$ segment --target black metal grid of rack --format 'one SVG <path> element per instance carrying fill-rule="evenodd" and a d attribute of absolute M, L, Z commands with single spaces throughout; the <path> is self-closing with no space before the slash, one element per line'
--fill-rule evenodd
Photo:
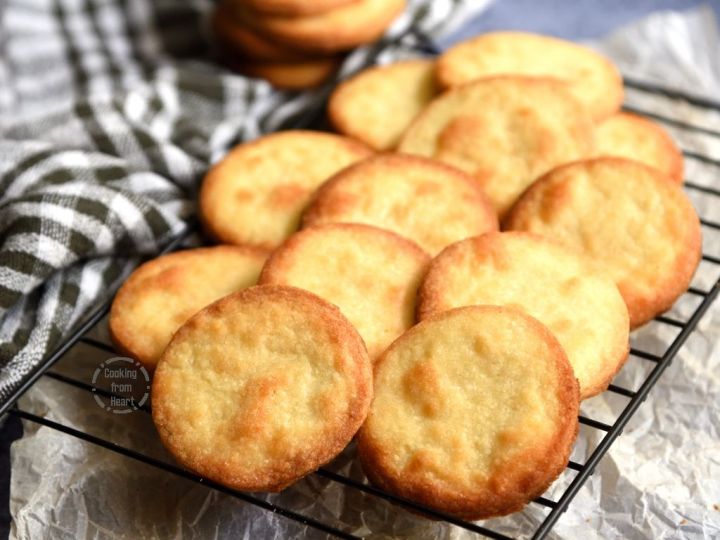
<path fill-rule="evenodd" d="M 661 354 L 636 348 L 631 349 L 628 362 L 643 362 L 652 366 L 636 390 L 612 383 L 607 391 L 628 399 L 623 409 L 611 424 L 582 414 L 579 423 L 602 434 L 601 440 L 583 463 L 570 461 L 566 473 L 575 475 L 558 498 L 539 497 L 531 503 L 549 509 L 544 519 L 535 530 L 526 531 L 526 535 L 534 539 L 540 539 L 546 536 L 594 471 L 596 467 L 680 349 L 693 332 L 701 319 L 720 293 L 720 276 L 708 288 L 691 287 L 685 295 L 700 300 L 686 320 L 663 315 L 656 318 L 656 323 L 676 328 L 678 333 Z M 49 369 L 79 343 L 92 347 L 100 354 L 116 354 L 111 345 L 88 336 L 89 332 L 105 318 L 112 298 L 108 298 L 35 370 L 9 401 L 0 408 L 0 414 L 10 414 L 58 431 L 134 460 L 208 487 L 335 537 L 352 539 L 358 537 L 334 524 L 321 521 L 297 511 L 227 487 L 200 477 L 178 466 L 158 459 L 144 453 L 18 408 L 17 401 L 40 377 L 49 378 L 69 386 L 108 397 L 113 393 Z M 511 537 L 482 525 L 466 521 L 395 496 L 364 482 L 321 468 L 315 474 L 329 481 L 341 484 L 348 490 L 356 490 L 373 497 L 451 524 L 484 537 L 506 540 Z M 628 88 L 667 100 L 680 100 L 697 109 L 720 114 L 720 103 L 625 77 L 625 83 Z M 696 133 L 720 143 L 720 130 L 692 124 L 634 106 L 626 105 L 626 110 L 647 116 L 676 129 Z M 686 190 L 712 198 L 715 205 L 720 205 L 720 186 L 697 183 L 688 178 L 685 184 Z M 685 150 L 685 158 L 714 169 L 720 177 L 720 158 Z M 703 251 L 702 262 L 714 267 L 720 275 L 720 247 L 714 252 Z M 196 226 L 189 226 L 187 230 L 168 245 L 165 252 L 177 249 L 195 230 Z M 720 235 L 720 223 L 700 216 L 703 229 Z M 147 405 L 141 408 L 146 414 L 150 410 Z M 117 416 L 118 423 L 124 416 Z"/>

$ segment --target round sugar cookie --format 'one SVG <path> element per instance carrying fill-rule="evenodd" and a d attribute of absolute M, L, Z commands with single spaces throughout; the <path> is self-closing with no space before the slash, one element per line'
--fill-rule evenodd
<path fill-rule="evenodd" d="M 543 238 L 525 233 L 490 233 L 461 241 L 447 248 L 431 262 L 418 294 L 418 317 L 423 320 L 438 312 L 469 305 L 487 305 L 512 306 L 522 310 L 549 328 L 561 344 L 579 382 L 581 398 L 585 399 L 604 391 L 628 356 L 629 324 L 628 311 L 617 287 L 610 276 L 598 270 L 585 258 L 566 248 Z"/>
<path fill-rule="evenodd" d="M 375 41 L 383 34 L 397 16 L 401 14 L 405 6 L 405 0 L 359 0 L 322 13 L 302 17 L 276 16 L 261 15 L 240 5 L 234 5 L 235 14 L 238 19 L 273 40 L 307 51 L 329 53 L 347 50 Z"/>
<path fill-rule="evenodd" d="M 401 136 L 413 120 L 425 107 L 437 93 L 434 77 L 434 61 L 425 59 L 417 59 L 398 62 L 383 66 L 379 66 L 364 70 L 337 86 L 328 101 L 328 118 L 337 131 L 362 141 L 377 150 L 389 150 L 395 148 Z"/>
<path fill-rule="evenodd" d="M 113 343 L 120 352 L 141 362 L 148 370 L 152 371 L 166 346 L 177 329 L 188 319 L 205 306 L 231 293 L 256 284 L 267 255 L 265 251 L 235 246 L 216 246 L 180 251 L 161 256 L 143 264 L 132 273 L 116 294 L 110 311 L 109 330 Z"/>
<path fill-rule="evenodd" d="M 372 368 L 362 341 L 356 331 L 334 306 L 305 291 L 287 287 L 268 287 L 256 286 L 228 296 L 200 311 L 178 330 L 159 361 L 152 385 L 152 416 L 162 442 L 180 464 L 205 477 L 235 489 L 246 491 L 279 491 L 329 461 L 344 449 L 365 419 L 372 396 Z"/>
<path fill-rule="evenodd" d="M 257 0 L 245 0 L 245 4 L 252 9 L 259 13 L 270 15 L 301 16 L 317 15 L 334 9 L 358 2 L 358 0 Z"/>
<path fill-rule="evenodd" d="M 623 88 L 622 79 L 616 67 L 606 58 L 590 49 L 571 42 L 552 37 L 520 32 L 490 32 L 460 43 L 452 47 L 439 57 L 437 65 L 438 82 L 444 87 L 453 87 L 481 78 L 500 75 L 521 75 L 553 78 L 563 82 L 579 103 L 598 121 L 618 111 L 623 99 Z"/>
<path fill-rule="evenodd" d="M 212 29 L 220 44 L 224 49 L 225 56 L 229 56 L 227 52 L 239 53 L 248 59 L 269 62 L 288 62 L 294 60 L 308 60 L 308 54 L 291 47 L 281 45 L 266 38 L 234 19 L 232 9 L 226 3 L 222 3 L 214 10 L 211 20 Z"/>
<path fill-rule="evenodd" d="M 303 216 L 303 227 L 327 223 L 364 223 L 393 231 L 413 241 L 430 254 L 435 254 L 447 245 L 462 239 L 498 229 L 498 221 L 492 205 L 473 178 L 454 168 L 433 160 L 401 154 L 382 154 L 362 161 L 339 172 L 319 188 Z"/>
<path fill-rule="evenodd" d="M 335 304 L 358 330 L 365 342 L 371 359 L 375 359 L 390 343 L 413 324 L 417 289 L 430 257 L 414 243 L 389 231 L 362 224 L 328 224 L 302 230 L 292 236 L 271 255 L 263 269 L 259 282 L 263 284 L 289 285 L 306 289 Z"/>
<path fill-rule="evenodd" d="M 501 217 L 529 184 L 541 174 L 559 164 L 584 157 L 591 151 L 592 125 L 589 118 L 561 83 L 553 80 L 522 77 L 497 77 L 477 81 L 451 90 L 437 97 L 415 120 L 403 136 L 399 146 L 400 152 L 431 157 L 458 167 L 474 176 L 492 201 Z"/>
<path fill-rule="evenodd" d="M 698 217 L 690 201 L 678 185 L 655 169 L 635 161 L 618 158 L 597 158 L 564 165 L 548 173 L 533 184 L 513 208 L 506 221 L 507 229 L 527 231 L 542 235 L 574 248 L 608 271 L 616 282 L 628 307 L 631 328 L 638 327 L 671 307 L 677 298 L 686 291 L 701 257 L 701 231 Z"/>
<path fill-rule="evenodd" d="M 595 131 L 595 156 L 607 156 L 622 157 L 635 160 L 656 168 L 676 182 L 682 184 L 684 172 L 683 161 L 683 155 L 669 134 L 657 123 L 637 115 L 629 113 L 619 113 L 608 118 L 598 125 Z"/>
<path fill-rule="evenodd" d="M 251 62 L 233 59 L 226 59 L 229 66 L 240 73 L 250 77 L 264 79 L 277 88 L 287 90 L 302 90 L 316 87 L 327 81 L 336 71 L 339 65 L 339 60 L 335 58 L 324 58 L 310 60 L 283 62 Z"/>
<path fill-rule="evenodd" d="M 351 139 L 327 133 L 299 130 L 290 130 L 272 134 L 237 146 L 208 172 L 201 187 L 199 199 L 200 214 L 205 227 L 211 235 L 223 242 L 274 249 L 298 228 L 302 212 L 314 190 L 334 173 L 373 153 L 364 145 Z"/>
<path fill-rule="evenodd" d="M 471 520 L 507 514 L 519 510 L 527 503 L 543 493 L 566 466 L 578 429 L 578 386 L 564 352 L 552 334 L 539 322 L 519 311 L 493 306 L 472 306 L 448 311 L 421 322 L 393 343 L 376 364 L 374 373 L 375 395 L 366 421 L 358 434 L 358 451 L 366 475 L 374 484 L 399 496 Z"/>

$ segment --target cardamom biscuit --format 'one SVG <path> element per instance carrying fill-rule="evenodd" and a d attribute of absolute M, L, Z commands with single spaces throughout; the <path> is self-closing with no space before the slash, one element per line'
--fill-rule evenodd
<path fill-rule="evenodd" d="M 623 99 L 623 88 L 622 79 L 616 67 L 606 58 L 590 49 L 571 42 L 552 37 L 520 32 L 490 32 L 460 43 L 452 47 L 439 57 L 437 65 L 438 82 L 445 88 L 457 86 L 481 78 L 500 75 L 521 75 L 553 78 L 564 83 L 578 102 L 586 108 L 595 120 L 602 120 L 619 110 Z"/>
<path fill-rule="evenodd" d="M 272 134 L 237 146 L 208 172 L 201 187 L 199 199 L 200 216 L 207 231 L 221 242 L 274 249 L 298 228 L 302 212 L 315 189 L 333 174 L 351 164 L 372 154 L 371 150 L 359 142 L 333 134 L 301 130 L 289 130 Z"/>
<path fill-rule="evenodd" d="M 581 255 L 541 237 L 524 233 L 490 233 L 453 244 L 433 260 L 419 290 L 418 301 L 418 317 L 423 320 L 438 312 L 467 305 L 486 305 L 513 306 L 534 317 L 552 331 L 564 350 L 579 382 L 581 398 L 585 399 L 605 390 L 628 356 L 629 325 L 628 310 L 612 278 L 595 267 Z"/>
<path fill-rule="evenodd" d="M 528 77 L 503 76 L 480 80 L 452 89 L 433 100 L 411 125 L 402 138 L 399 147 L 399 152 L 431 157 L 455 166 L 473 175 L 493 202 L 498 213 L 502 216 L 529 184 L 541 174 L 562 163 L 585 157 L 590 152 L 593 126 L 583 109 L 571 96 L 563 83 L 553 80 Z"/>
<path fill-rule="evenodd" d="M 614 279 L 628 307 L 631 329 L 640 326 L 671 307 L 677 298 L 686 291 L 701 257 L 701 231 L 698 217 L 690 201 L 677 184 L 656 170 L 638 162 L 621 158 L 596 158 L 563 165 L 544 175 L 524 194 L 509 214 L 506 223 L 508 229 L 527 231 L 542 235 L 578 250 L 607 270 Z"/>
<path fill-rule="evenodd" d="M 308 54 L 291 47 L 284 46 L 270 40 L 234 19 L 232 8 L 225 3 L 220 3 L 213 12 L 211 23 L 214 34 L 224 51 L 226 57 L 233 57 L 228 52 L 256 61 L 275 62 L 288 62 L 294 60 L 308 60 Z"/>
<path fill-rule="evenodd" d="M 256 284 L 267 255 L 265 251 L 234 246 L 217 246 L 180 251 L 161 256 L 143 264 L 132 273 L 116 294 L 111 308 L 109 320 L 109 331 L 116 348 L 124 354 L 138 360 L 150 371 L 154 370 L 157 361 L 176 330 L 188 319 L 205 306 L 231 293 Z"/>
<path fill-rule="evenodd" d="M 433 160 L 401 154 L 382 154 L 359 162 L 339 172 L 319 188 L 303 216 L 303 227 L 336 222 L 369 224 L 395 232 L 415 242 L 428 253 L 435 254 L 447 245 L 462 239 L 498 229 L 498 219 L 490 202 L 472 177 L 454 168 Z"/>
<path fill-rule="evenodd" d="M 264 79 L 278 89 L 291 90 L 302 90 L 316 87 L 324 83 L 336 72 L 341 62 L 336 58 L 322 58 L 309 60 L 282 62 L 256 62 L 226 57 L 226 62 L 231 69 L 250 77 Z"/>
<path fill-rule="evenodd" d="M 272 254 L 263 268 L 259 282 L 263 284 L 290 285 L 308 290 L 336 305 L 357 329 L 364 340 L 373 361 L 397 337 L 413 325 L 414 319 L 416 291 L 430 257 L 414 243 L 392 232 L 366 225 L 356 224 L 327 224 L 302 230 L 292 236 Z"/>
<path fill-rule="evenodd" d="M 306 51 L 321 53 L 331 53 L 348 50 L 374 41 L 380 37 L 391 24 L 402 12 L 405 6 L 405 0 L 359 0 L 321 13 L 302 17 L 288 16 L 274 16 L 262 15 L 239 4 L 232 4 L 236 18 L 272 40 Z"/>
<path fill-rule="evenodd" d="M 578 429 L 578 386 L 563 350 L 551 332 L 536 320 L 520 311 L 493 306 L 471 306 L 444 312 L 421 322 L 393 343 L 376 364 L 374 374 L 375 395 L 366 421 L 358 434 L 358 449 L 363 468 L 370 480 L 383 489 L 433 508 L 472 520 L 507 514 L 519 510 L 527 503 L 544 492 L 566 466 Z"/>
<path fill-rule="evenodd" d="M 329 99 L 328 108 L 328 116 L 331 123 L 338 132 L 360 140 L 377 150 L 389 150 L 395 148 L 401 137 L 412 121 L 437 94 L 434 75 L 434 62 L 426 59 L 415 59 L 366 69 L 337 86 Z"/>
<path fill-rule="evenodd" d="M 235 489 L 246 491 L 279 491 L 332 459 L 344 449 L 365 419 L 372 396 L 372 368 L 362 341 L 356 331 L 335 307 L 308 292 L 293 288 L 257 286 L 232 294 L 203 309 L 180 328 L 161 357 L 152 384 L 152 416 L 162 442 L 180 464 L 205 477 Z"/>
<path fill-rule="evenodd" d="M 355 3 L 359 0 L 314 0 L 310 1 L 306 0 L 244 0 L 244 3 L 249 7 L 259 13 L 270 15 L 301 16 L 316 15 L 344 6 Z"/>
<path fill-rule="evenodd" d="M 655 168 L 678 183 L 682 184 L 684 174 L 683 155 L 669 134 L 657 123 L 637 115 L 623 112 L 611 116 L 598 125 L 595 131 L 595 156 L 609 156 L 622 157 L 639 161 Z"/>

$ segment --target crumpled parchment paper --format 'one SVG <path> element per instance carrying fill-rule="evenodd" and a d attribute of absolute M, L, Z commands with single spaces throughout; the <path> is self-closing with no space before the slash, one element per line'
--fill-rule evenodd
<path fill-rule="evenodd" d="M 674 538 L 703 539 L 720 538 L 720 301 L 705 316 L 698 329 L 684 347 L 553 530 L 550 538 Z M 12 446 L 11 510 L 14 520 L 11 537 L 25 539 L 142 538 L 194 539 L 324 537 L 320 532 L 225 495 L 61 433 L 25 421 L 25 436 Z M 720 96 L 720 37 L 711 11 L 705 7 L 682 13 L 657 13 L 593 45 L 610 55 L 626 75 L 697 93 Z M 257 496 L 357 534 L 372 537 L 463 538 L 472 536 L 462 529 L 409 514 L 382 501 L 312 474 L 282 494 Z M 111 414 L 99 408 L 90 394 L 44 377 L 21 401 L 20 407 L 170 462 L 157 439 L 149 415 L 140 411 L 124 415 Z M 720 113 L 628 88 L 626 101 L 633 106 L 720 132 Z M 487 526 L 513 536 L 528 538 L 549 510 L 533 502 L 523 512 L 484 522 Z M 88 382 L 99 363 L 112 355 L 81 344 L 54 369 Z M 632 336 L 633 347 L 661 354 L 679 330 L 653 322 Z M 581 405 L 585 416 L 612 423 L 628 400 L 608 392 Z M 668 127 L 683 148 L 720 158 L 720 138 Z M 614 383 L 636 390 L 655 364 L 632 357 Z M 720 167 L 686 159 L 687 179 L 720 189 Z M 583 425 L 572 459 L 582 464 L 602 438 L 603 433 Z M 363 477 L 352 446 L 326 468 L 359 479 Z M 720 222 L 720 200 L 694 191 L 690 194 L 703 217 Z M 718 278 L 720 267 L 702 263 L 693 285 L 706 289 Z M 701 300 L 686 294 L 669 315 L 685 321 Z M 705 229 L 705 252 L 720 256 L 720 232 Z M 567 470 L 545 496 L 556 500 L 576 473 Z M 106 339 L 104 324 L 99 324 L 99 338 Z"/>

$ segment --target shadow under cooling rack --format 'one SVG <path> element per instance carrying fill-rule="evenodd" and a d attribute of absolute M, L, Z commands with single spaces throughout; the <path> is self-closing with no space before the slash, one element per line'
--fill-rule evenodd
<path fill-rule="evenodd" d="M 683 297 L 694 301 L 692 309 L 683 318 L 672 313 L 657 317 L 652 324 L 673 329 L 677 332 L 662 351 L 633 347 L 628 363 L 637 362 L 647 366 L 642 379 L 635 389 L 615 383 L 607 391 L 626 400 L 618 415 L 611 422 L 581 415 L 580 424 L 598 435 L 599 442 L 583 463 L 571 461 L 566 471 L 571 476 L 565 488 L 554 498 L 540 497 L 531 503 L 547 510 L 545 517 L 533 530 L 523 531 L 523 536 L 538 539 L 545 537 L 593 472 L 595 468 L 683 345 L 720 292 L 720 223 L 709 216 L 701 217 L 707 246 L 716 246 L 704 252 L 701 265 L 707 267 L 705 283 L 693 285 Z M 44 377 L 86 392 L 91 392 L 110 397 L 111 393 L 80 380 L 48 369 L 77 345 L 94 348 L 99 353 L 115 353 L 111 346 L 88 335 L 107 313 L 110 303 L 108 299 L 30 376 L 0 411 L 52 429 L 177 476 L 208 487 L 278 515 L 340 538 L 359 538 L 352 532 L 342 529 L 339 525 L 320 520 L 288 507 L 270 502 L 251 494 L 238 491 L 200 477 L 174 464 L 158 459 L 147 454 L 18 408 L 16 402 L 39 378 Z M 707 138 L 720 146 L 720 120 L 717 129 L 703 125 L 693 125 L 668 116 L 663 112 L 669 103 L 681 101 L 699 111 L 707 111 L 708 116 L 720 113 L 720 103 L 671 90 L 626 77 L 625 85 L 637 99 L 628 100 L 625 109 L 653 118 L 673 130 L 688 132 Z M 488 526 L 462 520 L 395 496 L 359 480 L 322 468 L 314 474 L 328 481 L 362 493 L 451 524 L 481 536 L 505 540 L 511 537 Z M 691 196 L 705 198 L 704 207 L 720 207 L 720 185 L 688 179 L 684 186 Z M 720 178 L 720 161 L 717 157 L 689 150 L 684 152 L 686 159 L 707 170 L 707 177 Z M 179 248 L 196 229 L 190 225 L 186 231 L 166 247 L 166 252 Z M 662 101 L 662 106 L 646 109 L 634 102 L 642 102 L 642 93 Z M 122 423 L 124 416 L 116 416 L 116 421 Z M 143 409 L 147 414 L 150 410 L 146 405 Z M 708 237 L 713 234 L 718 235 L 713 240 Z"/>

